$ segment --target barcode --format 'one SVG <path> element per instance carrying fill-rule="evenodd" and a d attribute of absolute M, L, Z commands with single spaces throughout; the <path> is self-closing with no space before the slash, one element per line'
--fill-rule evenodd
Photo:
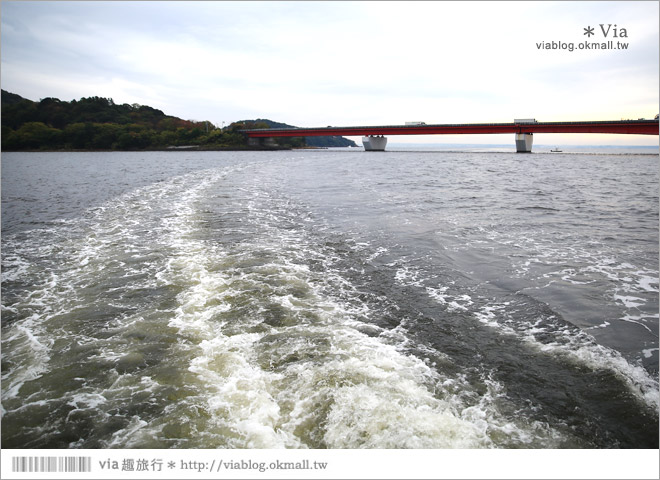
<path fill-rule="evenodd" d="M 23 456 L 19 457 L 12 457 L 12 472 L 91 472 L 91 466 L 92 462 L 91 457 L 71 457 L 35 456 Z"/>

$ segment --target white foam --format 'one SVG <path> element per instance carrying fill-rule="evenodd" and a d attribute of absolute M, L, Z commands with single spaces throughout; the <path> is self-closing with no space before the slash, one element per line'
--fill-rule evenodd
<path fill-rule="evenodd" d="M 140 436 L 136 434 L 149 425 L 147 422 L 143 420 L 138 416 L 133 416 L 128 424 L 125 428 L 115 431 L 111 438 L 107 443 L 107 448 L 135 448 L 134 446 L 139 444 L 135 440 L 140 438 Z"/>
<path fill-rule="evenodd" d="M 363 384 L 339 388 L 333 394 L 333 402 L 328 418 L 328 424 L 324 439 L 331 448 L 474 448 L 491 446 L 490 442 L 475 425 L 452 414 L 449 408 L 429 395 L 427 391 L 413 384 L 408 386 L 402 385 L 385 390 L 375 389 Z M 416 396 L 414 401 L 410 402 L 410 396 Z"/>
<path fill-rule="evenodd" d="M 560 341 L 552 342 L 539 342 L 534 334 L 548 331 L 544 328 L 538 329 L 539 320 L 534 324 L 526 325 L 519 325 L 516 329 L 512 328 L 506 317 L 505 304 L 482 307 L 480 311 L 474 313 L 475 317 L 484 324 L 496 329 L 504 334 L 517 336 L 541 351 L 569 359 L 596 370 L 605 368 L 614 372 L 625 384 L 629 390 L 654 408 L 658 408 L 660 400 L 658 380 L 650 375 L 646 369 L 640 365 L 633 365 L 623 358 L 620 353 L 596 343 L 594 339 L 585 333 L 577 334 L 574 329 L 557 330 L 553 332 Z"/>
<path fill-rule="evenodd" d="M 659 348 L 652 348 L 650 349 L 643 349 L 642 352 L 644 357 L 646 358 L 650 358 L 653 356 L 653 352 L 658 352 L 659 350 Z"/>
<path fill-rule="evenodd" d="M 12 362 L 10 369 L 2 375 L 2 396 L 3 400 L 17 397 L 22 386 L 27 382 L 39 378 L 48 370 L 53 340 L 46 340 L 41 333 L 40 325 L 38 316 L 36 314 L 26 320 L 12 324 L 3 336 L 3 356 L 11 352 Z"/>
<path fill-rule="evenodd" d="M 508 436 L 514 442 L 553 437 L 550 429 L 509 422 L 498 413 L 493 396 L 476 400 L 454 394 L 472 389 L 463 378 L 442 377 L 428 362 L 405 353 L 411 338 L 405 334 L 405 320 L 396 329 L 383 329 L 362 321 L 375 315 L 367 303 L 358 300 L 360 292 L 332 266 L 339 260 L 332 251 L 306 241 L 305 232 L 295 228 L 281 229 L 289 223 L 290 207 L 281 208 L 276 197 L 257 190 L 247 205 L 250 214 L 244 219 L 267 233 L 251 237 L 231 251 L 213 250 L 192 236 L 195 227 L 188 197 L 177 206 L 178 216 L 169 219 L 168 229 L 177 235 L 170 240 L 177 252 L 158 277 L 160 282 L 182 289 L 170 324 L 186 340 L 178 345 L 182 358 L 189 358 L 188 370 L 193 376 L 187 385 L 198 393 L 188 399 L 209 416 L 203 436 L 205 444 L 241 448 L 271 448 L 317 446 L 336 448 L 377 447 L 384 448 L 495 447 L 490 425 L 497 425 L 499 438 Z M 472 301 L 468 295 L 448 296 L 442 286 L 434 291 L 452 309 L 464 310 Z M 395 280 L 400 284 L 423 287 L 420 273 L 405 267 L 398 269 Z M 279 320 L 271 326 L 263 319 L 273 305 L 279 306 Z M 322 274 L 311 270 L 306 263 L 310 258 L 323 264 Z M 164 420 L 144 431 L 158 435 Z M 264 255 L 263 262 L 254 262 L 260 251 Z M 432 351 L 434 358 L 444 358 L 442 352 Z M 253 291 L 255 297 L 248 299 L 245 292 Z M 246 304 L 258 307 L 245 311 Z M 234 310 L 243 309 L 239 317 Z"/>
<path fill-rule="evenodd" d="M 372 254 L 367 257 L 367 261 L 370 262 L 381 256 L 385 254 L 389 251 L 387 248 L 383 247 L 378 247 Z"/>
<path fill-rule="evenodd" d="M 107 402 L 107 399 L 102 395 L 98 393 L 75 393 L 66 404 L 73 406 L 76 409 L 93 409 Z"/>
<path fill-rule="evenodd" d="M 398 284 L 402 286 L 410 286 L 423 287 L 423 280 L 421 277 L 419 272 L 407 266 L 397 268 L 395 275 L 395 279 Z"/>
<path fill-rule="evenodd" d="M 625 315 L 625 316 L 621 318 L 622 319 L 620 320 L 639 325 L 648 331 L 651 335 L 655 335 L 653 331 L 644 323 L 644 319 L 647 318 L 655 318 L 655 316 L 653 317 L 646 317 L 639 315 L 640 316 Z"/>
<path fill-rule="evenodd" d="M 340 260 L 337 253 L 307 240 L 304 228 L 315 229 L 313 217 L 296 211 L 297 206 L 274 191 L 261 190 L 258 178 L 244 188 L 243 222 L 259 231 L 230 248 L 200 239 L 198 203 L 220 187 L 221 172 L 214 170 L 177 178 L 123 195 L 115 204 L 95 210 L 84 245 L 66 253 L 75 266 L 66 278 L 45 278 L 44 285 L 58 288 L 58 306 L 47 314 L 59 314 L 77 305 L 76 286 L 91 284 L 100 269 L 117 267 L 130 289 L 140 286 L 166 287 L 178 292 L 175 307 L 159 313 L 178 334 L 169 354 L 181 363 L 176 368 L 183 386 L 159 417 L 146 420 L 136 416 L 106 442 L 108 447 L 140 448 L 148 444 L 171 445 L 173 437 L 182 447 L 295 448 L 327 446 L 334 448 L 382 447 L 389 448 L 464 448 L 561 444 L 566 438 L 549 426 L 503 415 L 497 406 L 506 400 L 505 387 L 486 377 L 487 394 L 479 396 L 461 375 L 445 376 L 433 368 L 433 362 L 409 355 L 411 336 L 406 334 L 406 319 L 395 329 L 384 329 L 368 322 L 378 315 L 334 266 Z M 77 409 L 107 409 L 109 404 L 130 402 L 136 393 L 154 392 L 163 387 L 156 379 L 109 370 L 110 387 L 97 391 L 75 390 L 66 401 Z M 98 353 L 88 358 L 113 363 L 131 353 L 131 346 L 121 342 L 121 333 L 146 322 L 146 311 L 110 319 L 104 330 L 120 338 L 97 342 Z M 450 310 L 467 311 L 473 300 L 467 295 L 450 294 L 447 286 L 426 287 L 427 295 Z M 425 287 L 422 274 L 408 266 L 400 266 L 394 278 L 399 285 Z M 483 308 L 476 316 L 482 323 L 514 332 L 509 326 L 499 324 L 497 315 L 504 314 L 506 305 Z M 157 223 L 141 225 L 146 212 L 167 205 Z M 36 296 L 30 300 L 45 313 L 53 298 Z M 422 345 L 414 345 L 414 349 L 449 362 L 445 355 Z M 139 261 L 157 250 L 161 255 L 156 262 Z M 388 252 L 381 247 L 368 256 L 368 262 Z M 322 267 L 309 269 L 310 258 Z M 34 333 L 38 343 L 48 336 Z M 107 222 L 108 218 L 122 219 L 120 223 Z M 121 306 L 122 296 L 111 305 Z M 119 264 L 117 251 L 125 255 Z M 24 333 L 16 339 L 30 340 Z"/>
<path fill-rule="evenodd" d="M 439 304 L 447 306 L 449 311 L 468 311 L 468 306 L 473 303 L 471 298 L 468 294 L 463 294 L 456 296 L 452 296 L 446 293 L 449 287 L 445 286 L 441 286 L 436 288 L 432 287 L 426 287 L 427 294 Z"/>
<path fill-rule="evenodd" d="M 636 308 L 641 306 L 645 304 L 646 300 L 642 298 L 630 296 L 614 295 L 614 299 L 620 302 L 627 308 Z"/>
<path fill-rule="evenodd" d="M 3 287 L 9 281 L 21 281 L 32 285 L 30 292 L 10 305 L 3 305 L 3 311 L 12 313 L 16 318 L 9 327 L 3 328 L 3 354 L 11 353 L 10 369 L 3 373 L 3 402 L 20 397 L 20 388 L 27 382 L 38 379 L 52 368 L 51 361 L 53 344 L 59 340 L 80 346 L 92 343 L 98 343 L 98 352 L 89 356 L 89 360 L 113 361 L 122 358 L 129 347 L 119 345 L 115 342 L 86 337 L 81 331 L 85 328 L 78 311 L 92 310 L 100 300 L 84 295 L 85 289 L 97 287 L 99 275 L 114 274 L 124 277 L 126 283 L 120 287 L 107 289 L 105 293 L 126 292 L 128 296 L 133 289 L 143 289 L 155 285 L 146 275 L 157 265 L 155 252 L 160 247 L 157 238 L 161 232 L 156 229 L 152 232 L 144 223 L 147 219 L 141 212 L 152 209 L 151 202 L 157 203 L 174 192 L 173 183 L 147 186 L 121 196 L 100 207 L 91 209 L 79 218 L 60 222 L 55 226 L 34 231 L 27 242 L 20 236 L 3 238 L 4 252 L 12 251 L 3 257 Z M 93 409 L 101 406 L 99 393 L 72 390 L 71 405 Z M 110 319 L 108 324 L 120 331 L 139 321 L 139 317 Z M 122 308 L 122 297 L 99 306 L 99 311 L 110 306 Z M 135 261 L 130 266 L 118 259 L 129 253 Z M 148 261 L 141 260 L 148 256 Z"/>
<path fill-rule="evenodd" d="M 659 283 L 658 276 L 647 276 L 647 272 L 638 272 L 639 278 L 637 282 L 637 286 L 641 289 L 648 292 L 659 292 L 659 286 L 658 288 Z"/>
<path fill-rule="evenodd" d="M 607 321 L 604 321 L 600 324 L 585 328 L 584 330 L 599 329 L 610 327 L 611 323 Z"/>

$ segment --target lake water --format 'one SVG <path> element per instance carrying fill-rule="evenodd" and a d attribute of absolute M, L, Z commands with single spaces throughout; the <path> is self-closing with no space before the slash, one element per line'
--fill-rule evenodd
<path fill-rule="evenodd" d="M 658 448 L 658 155 L 635 152 L 514 153 L 491 151 L 414 151 L 364 152 L 358 149 L 259 152 L 5 153 L 2 157 L 2 447 L 11 448 Z"/>

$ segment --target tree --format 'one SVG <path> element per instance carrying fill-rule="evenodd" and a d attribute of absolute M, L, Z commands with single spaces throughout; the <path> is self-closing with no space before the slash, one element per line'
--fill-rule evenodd
<path fill-rule="evenodd" d="M 94 127 L 93 137 L 90 143 L 90 148 L 97 149 L 113 149 L 113 148 L 122 132 L 122 128 L 120 125 L 112 124 L 95 124 Z"/>
<path fill-rule="evenodd" d="M 41 122 L 28 122 L 23 125 L 17 130 L 9 134 L 8 138 L 5 140 L 3 135 L 3 148 L 14 149 L 38 149 L 47 146 L 59 145 L 61 141 L 61 131 L 48 126 Z"/>
<path fill-rule="evenodd" d="M 84 149 L 91 148 L 91 143 L 94 133 L 94 129 L 92 123 L 83 123 L 79 122 L 68 125 L 64 130 L 63 133 L 64 144 L 69 148 L 78 149 Z"/>
<path fill-rule="evenodd" d="M 38 119 L 46 124 L 56 128 L 61 129 L 69 123 L 70 114 L 69 114 L 66 102 L 62 102 L 58 99 L 49 97 L 48 98 L 42 99 L 37 106 L 38 115 Z"/>
<path fill-rule="evenodd" d="M 29 122 L 38 121 L 38 111 L 35 103 L 28 100 L 24 100 L 20 102 L 7 105 L 3 103 L 2 108 L 2 124 L 10 127 L 15 130 L 21 127 L 24 123 Z"/>
<path fill-rule="evenodd" d="M 120 134 L 115 145 L 115 147 L 121 150 L 141 150 L 149 147 L 152 143 L 152 137 L 149 131 L 137 132 L 129 132 L 131 131 Z"/>

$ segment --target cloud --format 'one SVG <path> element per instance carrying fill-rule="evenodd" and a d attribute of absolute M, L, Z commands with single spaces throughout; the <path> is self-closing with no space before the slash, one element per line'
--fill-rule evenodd
<path fill-rule="evenodd" d="M 145 103 L 182 118 L 207 119 L 217 123 L 258 116 L 303 126 L 399 123 L 410 119 L 431 122 L 508 121 L 515 117 L 532 116 L 547 120 L 630 118 L 654 115 L 658 104 L 658 4 L 649 2 L 112 2 L 2 2 L 2 87 L 33 99 L 54 96 L 67 100 L 93 95 L 113 97 L 117 103 Z M 625 51 L 567 51 L 538 49 L 537 42 L 582 42 L 584 26 L 613 23 L 628 30 L 630 49 Z"/>

